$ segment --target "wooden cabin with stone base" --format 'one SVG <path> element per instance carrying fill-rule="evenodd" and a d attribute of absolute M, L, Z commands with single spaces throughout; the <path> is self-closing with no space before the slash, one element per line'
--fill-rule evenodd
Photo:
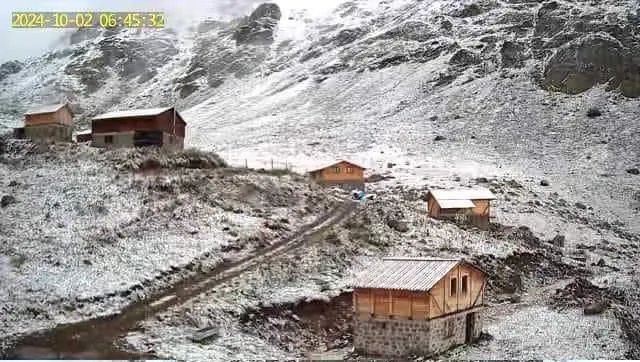
<path fill-rule="evenodd" d="M 429 356 L 440 353 L 454 346 L 471 342 L 480 336 L 482 325 L 482 314 L 487 276 L 484 271 L 462 259 L 408 258 L 382 258 L 359 275 L 353 283 L 354 337 L 355 351 L 361 355 L 391 357 L 402 357 L 412 355 Z"/>
<path fill-rule="evenodd" d="M 180 150 L 184 148 L 184 143 L 186 123 L 179 113 L 172 107 L 161 108 L 141 109 L 106 113 L 93 118 L 92 123 L 91 141 L 93 147 L 135 147 L 154 146 L 166 149 Z"/>
<path fill-rule="evenodd" d="M 13 129 L 13 134 L 15 138 L 23 138 L 30 139 L 34 141 L 57 142 L 72 142 L 72 124 L 73 114 L 68 103 L 61 103 L 61 104 L 47 105 L 27 111 L 24 115 L 24 127 Z"/>

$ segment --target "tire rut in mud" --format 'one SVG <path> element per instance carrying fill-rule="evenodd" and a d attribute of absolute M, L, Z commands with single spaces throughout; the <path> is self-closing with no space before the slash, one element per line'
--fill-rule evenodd
<path fill-rule="evenodd" d="M 355 209 L 355 205 L 346 199 L 343 203 L 317 219 L 299 229 L 292 235 L 237 261 L 223 263 L 207 273 L 183 280 L 149 298 L 133 303 L 117 314 L 59 326 L 50 330 L 33 333 L 20 338 L 11 351 L 3 353 L 2 358 L 70 358 L 88 356 L 92 358 L 122 359 L 150 357 L 132 352 L 127 352 L 115 344 L 119 337 L 137 329 L 138 322 L 145 320 L 157 313 L 170 307 L 184 302 L 270 259 L 276 255 L 290 251 L 304 244 L 315 235 L 340 222 Z"/>

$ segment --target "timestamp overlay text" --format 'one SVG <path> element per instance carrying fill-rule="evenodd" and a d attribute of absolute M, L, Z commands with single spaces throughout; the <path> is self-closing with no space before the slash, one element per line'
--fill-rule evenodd
<path fill-rule="evenodd" d="M 98 12 L 48 12 L 26 11 L 17 11 L 11 13 L 11 27 L 14 28 L 164 28 L 165 24 L 165 16 L 163 12 L 108 12 L 104 11 Z"/>

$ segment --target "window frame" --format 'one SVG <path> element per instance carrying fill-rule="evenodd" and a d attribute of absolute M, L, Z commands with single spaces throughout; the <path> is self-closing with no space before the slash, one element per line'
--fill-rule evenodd
<path fill-rule="evenodd" d="M 104 143 L 107 144 L 113 144 L 114 139 L 113 135 L 105 135 L 104 138 Z"/>
<path fill-rule="evenodd" d="M 469 293 L 469 275 L 467 274 L 465 274 L 461 276 L 461 287 L 460 285 L 461 291 L 461 295 L 465 295 Z"/>
<path fill-rule="evenodd" d="M 341 172 L 341 167 L 339 166 L 337 166 L 333 168 L 335 174 L 340 174 Z"/>
<path fill-rule="evenodd" d="M 352 174 L 354 173 L 354 169 L 351 167 L 347 167 L 346 169 L 346 173 L 348 174 Z"/>
<path fill-rule="evenodd" d="M 449 296 L 452 297 L 457 296 L 458 294 L 458 282 L 457 277 L 450 277 L 449 287 L 450 291 Z"/>

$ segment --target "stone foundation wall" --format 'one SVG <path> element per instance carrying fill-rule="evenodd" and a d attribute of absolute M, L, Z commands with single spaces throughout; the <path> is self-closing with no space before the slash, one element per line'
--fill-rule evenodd
<path fill-rule="evenodd" d="M 404 356 L 412 354 L 428 354 L 429 342 L 430 322 L 424 320 L 420 321 L 414 320 L 395 320 L 372 319 L 368 320 L 356 320 L 354 327 L 354 347 L 356 352 L 367 355 L 382 356 Z"/>
<path fill-rule="evenodd" d="M 401 357 L 409 355 L 419 355 L 428 356 L 443 352 L 457 345 L 464 344 L 466 340 L 467 316 L 469 312 L 462 312 L 457 314 L 432 320 L 411 320 L 371 319 L 355 320 L 354 327 L 354 343 L 355 351 L 361 354 L 366 355 L 392 357 Z M 481 312 L 477 311 L 473 315 L 474 322 L 473 338 L 478 338 L 482 328 Z"/>

